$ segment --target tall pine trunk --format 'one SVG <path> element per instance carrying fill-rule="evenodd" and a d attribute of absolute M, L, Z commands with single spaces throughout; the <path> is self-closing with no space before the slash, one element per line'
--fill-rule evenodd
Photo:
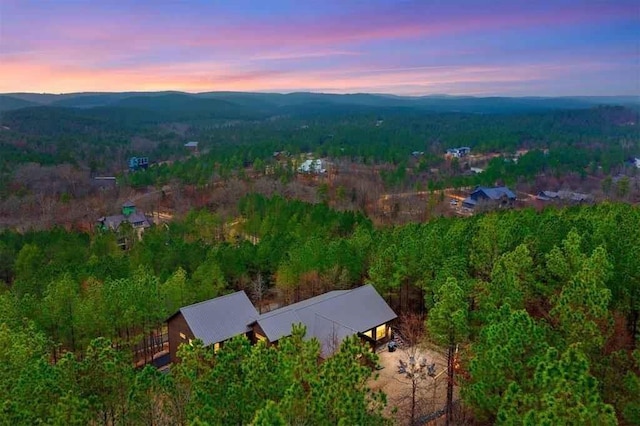
<path fill-rule="evenodd" d="M 451 424 L 453 415 L 453 396 L 454 374 L 454 352 L 455 348 L 453 342 L 451 342 L 448 349 L 447 360 L 447 390 L 446 413 L 446 426 L 448 426 Z"/>

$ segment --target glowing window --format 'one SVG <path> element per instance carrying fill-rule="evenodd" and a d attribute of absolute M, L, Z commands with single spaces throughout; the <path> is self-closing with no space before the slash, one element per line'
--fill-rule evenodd
<path fill-rule="evenodd" d="M 180 334 L 179 334 L 181 339 L 186 340 L 186 335 L 184 333 L 180 332 Z"/>
<path fill-rule="evenodd" d="M 220 343 L 215 343 L 214 346 L 214 353 L 217 353 L 219 351 L 220 347 Z"/>
<path fill-rule="evenodd" d="M 376 340 L 380 340 L 386 337 L 387 335 L 387 328 L 386 324 L 382 324 L 384 325 L 381 325 L 376 328 Z"/>
<path fill-rule="evenodd" d="M 267 337 L 257 332 L 255 332 L 255 337 L 257 341 L 267 341 Z"/>
<path fill-rule="evenodd" d="M 370 337 L 368 338 L 373 338 L 372 330 L 369 330 L 367 331 L 363 333 L 361 333 L 365 336 Z"/>

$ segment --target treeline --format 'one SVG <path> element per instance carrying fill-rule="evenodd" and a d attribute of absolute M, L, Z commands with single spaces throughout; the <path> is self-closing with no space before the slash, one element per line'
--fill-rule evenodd
<path fill-rule="evenodd" d="M 186 140 L 197 140 L 204 155 L 128 176 L 127 183 L 136 187 L 164 184 L 174 179 L 190 184 L 203 185 L 252 165 L 261 172 L 266 165 L 273 165 L 274 151 L 285 151 L 293 155 L 310 152 L 319 157 L 340 158 L 362 164 L 393 164 L 403 170 L 413 151 L 425 152 L 418 168 L 425 170 L 438 166 L 446 148 L 470 145 L 475 152 L 515 152 L 518 148 L 550 149 L 552 157 L 547 164 L 530 163 L 524 176 L 547 171 L 582 171 L 586 166 L 601 167 L 604 173 L 608 173 L 640 149 L 637 133 L 638 112 L 624 107 L 603 107 L 581 110 L 494 114 L 437 113 L 410 108 L 369 108 L 352 111 L 329 104 L 323 114 L 292 112 L 268 120 L 200 121 L 164 121 L 154 115 L 154 110 L 119 108 L 72 109 L 44 107 L 20 109 L 3 114 L 0 135 L 0 171 L 9 179 L 18 164 L 35 161 L 50 165 L 68 163 L 100 173 L 116 173 L 125 170 L 129 156 L 147 156 L 154 162 L 182 159 L 187 153 L 183 146 Z M 149 119 L 140 121 L 134 118 L 149 113 Z M 514 170 L 514 177 L 521 176 Z"/>
<path fill-rule="evenodd" d="M 61 230 L 22 234 L 6 232 L 0 235 L 1 276 L 7 283 L 7 292 L 0 297 L 3 323 L 10 324 L 6 332 L 32 330 L 40 336 L 52 359 L 71 349 L 83 354 L 94 337 L 107 337 L 122 349 L 133 344 L 180 306 L 243 288 L 258 306 L 272 288 L 289 303 L 331 290 L 371 282 L 398 313 L 415 310 L 426 313 L 428 338 L 447 347 L 460 347 L 460 369 L 456 375 L 464 404 L 481 421 L 507 423 L 560 423 L 571 421 L 585 424 L 638 423 L 640 417 L 637 338 L 640 302 L 640 209 L 620 203 L 557 209 L 511 211 L 464 218 L 442 218 L 427 223 L 375 229 L 367 218 L 355 212 L 336 212 L 322 204 L 312 205 L 276 197 L 248 196 L 240 202 L 241 218 L 227 224 L 208 211 L 193 212 L 183 221 L 151 229 L 125 253 L 116 245 L 116 235 L 67 233 Z M 202 388 L 203 397 L 214 393 L 213 385 Z M 31 354 L 29 339 L 18 339 Z"/>
<path fill-rule="evenodd" d="M 116 350 L 108 339 L 98 338 L 91 341 L 81 357 L 68 352 L 54 364 L 48 357 L 48 342 L 43 334 L 29 326 L 14 320 L 0 323 L 1 360 L 0 381 L 0 423 L 8 425 L 48 424 L 53 425 L 188 425 L 249 424 L 263 426 L 298 424 L 330 425 L 341 424 L 390 424 L 381 414 L 386 402 L 384 394 L 372 391 L 366 386 L 378 357 L 369 352 L 353 337 L 344 341 L 340 349 L 331 359 L 319 364 L 320 346 L 316 340 L 303 340 L 304 329 L 294 330 L 293 335 L 282 339 L 277 347 L 268 347 L 263 343 L 252 346 L 244 336 L 232 339 L 215 356 L 198 341 L 191 345 L 183 345 L 179 351 L 182 362 L 172 367 L 170 374 L 164 374 L 150 366 L 136 371 L 127 352 Z"/>
<path fill-rule="evenodd" d="M 542 173 L 561 175 L 575 173 L 584 176 L 588 174 L 618 172 L 626 159 L 640 150 L 636 128 L 628 123 L 638 122 L 636 112 L 624 108 L 604 107 L 590 110 L 532 113 L 517 115 L 432 114 L 407 110 L 391 110 L 382 115 L 372 113 L 364 114 L 310 116 L 304 119 L 295 115 L 270 122 L 249 123 L 230 127 L 194 128 L 204 155 L 127 176 L 126 182 L 135 187 L 166 184 L 174 179 L 190 184 L 203 185 L 234 175 L 243 177 L 244 169 L 251 166 L 256 173 L 263 173 L 268 166 L 271 173 L 278 178 L 288 179 L 296 172 L 292 162 L 275 161 L 273 153 L 283 151 L 293 155 L 310 152 L 316 156 L 347 160 L 359 164 L 392 164 L 395 171 L 383 173 L 383 179 L 388 187 L 406 186 L 410 181 L 405 169 L 411 167 L 415 175 L 443 166 L 443 154 L 448 147 L 471 146 L 474 152 L 499 152 L 508 156 L 521 148 L 532 149 L 530 153 L 516 163 L 505 164 L 500 158 L 491 163 L 485 173 L 475 176 L 462 176 L 463 165 L 429 179 L 431 189 L 454 186 L 493 183 L 498 179 L 512 183 L 520 179 L 529 180 Z M 425 153 L 417 160 L 410 158 L 413 151 Z M 382 125 L 375 126 L 382 117 Z"/>

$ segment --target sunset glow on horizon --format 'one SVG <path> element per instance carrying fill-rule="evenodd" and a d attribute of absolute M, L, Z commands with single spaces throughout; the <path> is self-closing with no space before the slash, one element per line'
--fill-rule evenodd
<path fill-rule="evenodd" d="M 0 0 L 0 92 L 161 91 L 257 91 L 280 92 L 305 91 L 336 93 L 368 92 L 419 95 L 442 93 L 457 95 L 553 96 L 597 95 L 640 95 L 640 4 L 635 1 L 582 0 L 498 1 L 318 1 L 300 2 L 287 0 L 263 2 L 245 1 L 103 1 L 59 0 L 52 2 L 11 0 Z"/>

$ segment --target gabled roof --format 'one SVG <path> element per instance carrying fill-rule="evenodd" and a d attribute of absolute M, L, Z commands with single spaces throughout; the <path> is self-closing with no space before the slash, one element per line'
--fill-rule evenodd
<path fill-rule="evenodd" d="M 196 141 L 190 141 L 186 143 L 183 145 L 186 147 L 196 147 L 198 146 L 198 142 Z"/>
<path fill-rule="evenodd" d="M 126 217 L 120 214 L 121 215 L 116 215 L 104 217 L 99 219 L 99 222 L 102 222 L 106 227 L 114 230 L 118 229 L 122 222 L 126 221 Z"/>
<path fill-rule="evenodd" d="M 234 293 L 184 307 L 179 310 L 195 337 L 202 340 L 205 346 L 213 344 L 250 331 L 249 325 L 257 319 L 258 313 L 243 290 Z"/>
<path fill-rule="evenodd" d="M 592 200 L 593 199 L 592 195 L 562 190 L 557 192 L 551 191 L 540 191 L 537 196 L 538 199 L 544 201 L 548 201 L 553 199 L 557 199 L 573 201 L 579 202 Z"/>
<path fill-rule="evenodd" d="M 333 338 L 340 342 L 347 336 L 366 331 L 372 328 L 388 322 L 398 317 L 371 285 L 366 285 L 349 291 L 334 291 L 294 304 L 281 308 L 258 317 L 257 321 L 269 340 L 273 342 L 290 335 L 293 324 L 301 323 L 306 326 L 308 338 L 316 338 L 321 342 L 323 355 L 329 354 L 336 348 L 331 348 Z"/>
<path fill-rule="evenodd" d="M 143 227 L 145 228 L 150 227 L 150 223 L 144 214 L 136 212 L 126 216 L 121 214 L 117 215 L 102 217 L 97 220 L 100 222 L 106 227 L 115 230 L 119 228 L 122 223 L 126 222 L 130 223 L 133 227 Z M 141 225 L 134 225 L 137 223 L 141 223 Z"/>
<path fill-rule="evenodd" d="M 504 196 L 510 199 L 515 199 L 516 197 L 514 193 L 507 187 L 491 187 L 493 188 L 479 186 L 471 193 L 474 194 L 478 192 L 482 192 L 489 198 L 493 200 L 498 200 Z"/>
<path fill-rule="evenodd" d="M 150 224 L 147 218 L 144 214 L 136 212 L 134 212 L 125 219 L 135 227 L 135 223 L 140 223 L 142 227 L 150 227 Z"/>
<path fill-rule="evenodd" d="M 263 330 L 266 334 L 270 341 L 276 341 L 283 337 L 291 335 L 292 325 L 302 322 L 301 318 L 297 314 L 297 312 L 322 301 L 348 292 L 348 290 L 333 291 L 302 301 L 262 314 L 257 320 Z"/>
<path fill-rule="evenodd" d="M 548 201 L 552 199 L 554 199 L 558 197 L 558 193 L 553 191 L 540 191 L 537 196 L 537 199 L 544 201 Z"/>

